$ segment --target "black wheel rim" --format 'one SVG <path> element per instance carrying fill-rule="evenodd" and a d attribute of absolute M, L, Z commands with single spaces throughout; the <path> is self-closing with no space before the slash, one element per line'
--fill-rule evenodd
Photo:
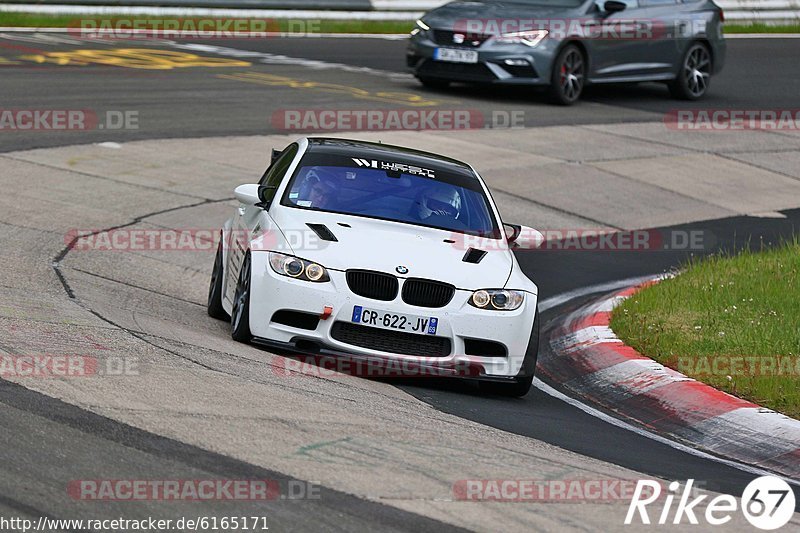
<path fill-rule="evenodd" d="M 711 59 L 708 50 L 702 46 L 696 46 L 689 50 L 684 63 L 684 78 L 688 92 L 695 97 L 703 95 L 706 91 L 708 87 L 708 81 L 710 77 Z"/>
<path fill-rule="evenodd" d="M 581 53 L 575 49 L 570 49 L 563 58 L 560 68 L 560 84 L 562 92 L 566 100 L 573 101 L 577 99 L 581 93 L 584 81 L 584 61 Z"/>
<path fill-rule="evenodd" d="M 234 331 L 238 330 L 240 326 L 249 294 L 250 282 L 250 261 L 248 256 L 242 267 L 237 285 L 234 299 L 233 312 L 232 327 Z"/>

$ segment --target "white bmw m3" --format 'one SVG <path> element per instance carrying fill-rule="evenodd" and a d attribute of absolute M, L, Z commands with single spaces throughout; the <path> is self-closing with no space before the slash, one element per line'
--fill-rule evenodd
<path fill-rule="evenodd" d="M 252 342 L 293 353 L 399 361 L 448 375 L 480 380 L 482 387 L 496 394 L 519 396 L 528 393 L 536 366 L 539 338 L 536 285 L 522 272 L 511 248 L 539 244 L 542 234 L 532 229 L 503 223 L 485 183 L 470 165 L 443 156 L 394 146 L 342 139 L 302 138 L 279 152 L 273 150 L 272 162 L 258 183 L 242 185 L 234 189 L 239 205 L 233 217 L 224 224 L 211 279 L 208 301 L 209 316 L 230 320 L 232 337 L 239 342 Z"/>

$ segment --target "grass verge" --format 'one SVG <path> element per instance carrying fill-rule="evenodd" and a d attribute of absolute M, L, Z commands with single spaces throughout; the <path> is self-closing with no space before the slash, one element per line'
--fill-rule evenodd
<path fill-rule="evenodd" d="M 644 355 L 717 388 L 796 418 L 800 418 L 800 241 L 796 240 L 781 247 L 754 252 L 746 251 L 734 256 L 715 256 L 691 262 L 682 274 L 640 291 L 617 307 L 612 314 L 611 327 L 622 340 Z"/>
<path fill-rule="evenodd" d="M 392 20 L 344 20 L 322 19 L 317 20 L 261 19 L 244 18 L 235 20 L 248 21 L 267 21 L 266 31 L 300 33 L 363 33 L 386 34 L 408 34 L 414 26 L 414 21 Z M 187 21 L 212 20 L 229 21 L 231 17 L 172 17 L 141 15 L 83 15 L 77 14 L 59 15 L 13 12 L 0 12 L 0 27 L 26 27 L 79 28 L 88 21 L 92 21 L 100 27 L 101 22 L 108 24 L 108 20 L 147 21 L 150 28 L 163 27 L 164 22 L 178 20 Z M 131 27 L 129 25 L 118 26 L 122 28 Z"/>
<path fill-rule="evenodd" d="M 778 25 L 769 25 L 761 23 L 745 24 L 733 24 L 725 23 L 723 27 L 725 34 L 752 34 L 759 33 L 770 34 L 787 33 L 791 34 L 800 33 L 800 24 Z"/>

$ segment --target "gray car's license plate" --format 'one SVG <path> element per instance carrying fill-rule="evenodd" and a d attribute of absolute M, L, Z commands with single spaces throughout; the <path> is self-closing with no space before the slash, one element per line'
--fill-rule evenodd
<path fill-rule="evenodd" d="M 434 54 L 433 59 L 439 61 L 462 63 L 468 63 L 473 64 L 478 62 L 478 52 L 473 50 L 467 50 L 444 48 L 436 48 Z"/>

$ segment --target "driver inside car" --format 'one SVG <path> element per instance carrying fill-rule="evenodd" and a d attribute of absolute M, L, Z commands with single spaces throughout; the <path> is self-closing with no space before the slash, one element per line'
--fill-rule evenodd
<path fill-rule="evenodd" d="M 450 188 L 446 189 L 438 187 L 430 187 L 423 190 L 417 198 L 414 205 L 415 213 L 418 219 L 422 221 L 434 216 L 442 216 L 454 219 L 458 219 L 460 213 L 461 201 L 459 194 L 455 189 Z"/>
<path fill-rule="evenodd" d="M 336 191 L 334 186 L 322 179 L 318 175 L 311 173 L 304 181 L 301 187 L 302 195 L 301 193 L 302 200 L 296 201 L 296 204 L 304 207 L 309 207 L 323 209 L 330 208 L 335 202 L 335 195 Z"/>
<path fill-rule="evenodd" d="M 332 185 L 326 183 L 320 180 L 319 182 L 313 185 L 310 191 L 309 198 L 312 207 L 325 208 L 331 206 L 335 190 Z"/>

